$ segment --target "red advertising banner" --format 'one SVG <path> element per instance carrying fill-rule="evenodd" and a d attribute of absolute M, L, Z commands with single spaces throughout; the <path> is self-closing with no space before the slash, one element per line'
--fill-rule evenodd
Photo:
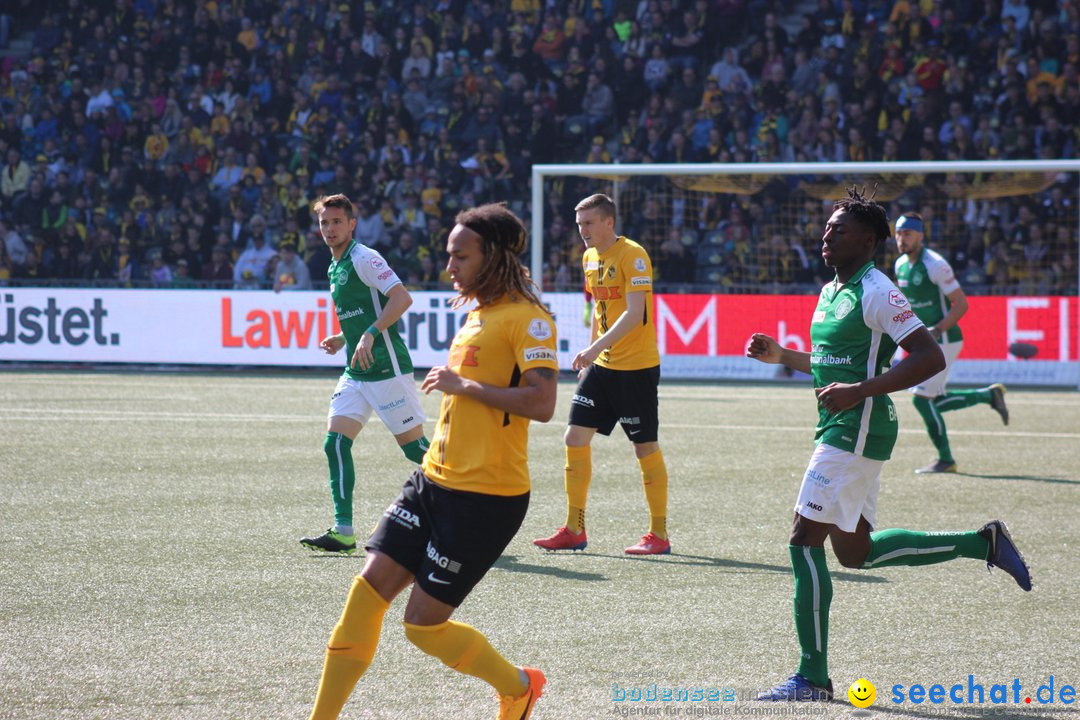
<path fill-rule="evenodd" d="M 804 295 L 661 295 L 656 297 L 654 309 L 661 355 L 733 356 L 742 355 L 745 342 L 753 332 L 765 332 L 777 338 L 784 346 L 809 351 L 809 323 L 817 298 Z M 992 297 L 969 297 L 969 309 L 960 323 L 964 336 L 963 360 L 1009 360 L 1008 347 L 1015 342 L 1029 343 L 1037 348 L 1036 360 L 1071 362 L 1080 358 L 1077 297 Z"/>

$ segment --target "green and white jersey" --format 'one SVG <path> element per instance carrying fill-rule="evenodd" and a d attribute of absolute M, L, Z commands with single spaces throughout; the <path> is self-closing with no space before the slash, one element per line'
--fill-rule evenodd
<path fill-rule="evenodd" d="M 834 382 L 856 383 L 884 373 L 900 341 L 913 331 L 923 326 L 905 297 L 883 273 L 867 262 L 848 282 L 841 285 L 835 280 L 822 289 L 811 323 L 811 369 L 814 388 L 821 388 Z M 854 408 L 832 415 L 821 407 L 814 441 L 876 460 L 888 460 L 897 436 L 898 425 L 894 406 L 887 394 L 866 399 Z"/>
<path fill-rule="evenodd" d="M 367 370 L 350 367 L 350 361 L 362 334 L 375 322 L 387 301 L 386 292 L 402 282 L 378 252 L 353 240 L 341 259 L 330 263 L 327 274 L 337 317 L 346 341 L 345 352 L 346 366 L 344 374 L 356 380 L 375 381 L 412 373 L 413 367 L 408 351 L 395 325 L 376 336 L 372 351 L 374 362 Z"/>
<path fill-rule="evenodd" d="M 939 322 L 948 312 L 951 305 L 946 296 L 960 287 L 948 262 L 938 253 L 924 246 L 915 262 L 910 262 L 906 254 L 901 254 L 897 259 L 895 265 L 895 274 L 898 285 L 910 302 L 913 310 L 926 327 L 930 327 Z M 963 338 L 959 325 L 955 325 L 942 336 L 942 342 L 958 342 Z"/>

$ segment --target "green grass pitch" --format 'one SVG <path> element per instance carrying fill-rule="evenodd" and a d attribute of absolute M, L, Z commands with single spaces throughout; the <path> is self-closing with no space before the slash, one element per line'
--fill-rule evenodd
<path fill-rule="evenodd" d="M 306 718 L 317 687 L 325 643 L 363 558 L 319 557 L 301 548 L 297 539 L 332 522 L 322 441 L 334 374 L 94 373 L 7 371 L 0 381 L 0 718 L 142 719 Z M 785 546 L 795 494 L 811 448 L 814 402 L 807 386 L 661 384 L 661 441 L 670 474 L 671 557 L 630 559 L 621 552 L 647 528 L 637 463 L 623 435 L 595 439 L 587 552 L 547 555 L 530 544 L 563 522 L 562 439 L 572 385 L 564 381 L 554 421 L 531 429 L 532 505 L 523 527 L 502 558 L 455 616 L 481 629 L 509 660 L 542 668 L 550 680 L 535 719 L 605 718 L 625 709 L 651 709 L 663 717 L 748 716 L 759 705 L 745 702 L 614 703 L 612 686 L 759 689 L 791 674 L 798 656 L 790 610 L 792 584 Z M 811 717 L 852 718 L 845 689 L 861 676 L 877 685 L 876 717 L 958 717 L 1080 718 L 1080 705 L 893 705 L 887 701 L 892 685 L 966 683 L 969 673 L 983 686 L 1021 680 L 1024 698 L 1054 676 L 1055 686 L 1080 685 L 1080 614 L 1076 597 L 1080 533 L 1080 400 L 1075 392 L 1013 391 L 1008 396 L 1013 422 L 1006 428 L 987 406 L 946 415 L 961 474 L 917 477 L 912 471 L 934 455 L 907 396 L 896 397 L 902 428 L 896 451 L 883 472 L 879 526 L 934 530 L 977 528 L 991 518 L 1004 517 L 1032 567 L 1036 590 L 1024 594 L 1006 574 L 969 559 L 931 567 L 845 571 L 829 554 L 835 582 L 829 648 L 838 701 L 800 710 Z M 390 608 L 376 660 L 346 706 L 344 718 L 491 718 L 496 713 L 493 693 L 481 681 L 461 676 L 407 644 L 400 626 L 404 596 Z M 356 523 L 366 531 L 396 494 L 411 468 L 383 427 L 373 421 L 354 443 L 357 484 Z M 437 396 L 424 398 L 429 417 L 436 416 Z"/>

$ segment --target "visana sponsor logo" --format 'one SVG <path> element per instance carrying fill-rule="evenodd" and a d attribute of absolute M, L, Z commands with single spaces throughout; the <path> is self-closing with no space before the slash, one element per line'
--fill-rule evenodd
<path fill-rule="evenodd" d="M 419 528 L 421 524 L 418 516 L 410 511 L 396 504 L 391 504 L 384 512 L 384 516 L 388 517 L 405 526 L 409 526 Z"/>
<path fill-rule="evenodd" d="M 534 348 L 529 348 L 524 351 L 524 362 L 531 362 L 545 360 L 550 360 L 554 361 L 556 358 L 555 354 L 551 349 L 544 347 L 532 347 Z"/>
<path fill-rule="evenodd" d="M 462 566 L 460 562 L 452 560 L 445 556 L 440 554 L 429 540 L 426 547 L 426 554 L 429 559 L 441 568 L 445 569 L 453 573 L 458 573 Z"/>
<path fill-rule="evenodd" d="M 106 334 L 104 321 L 108 314 L 101 299 L 95 297 L 90 308 L 75 307 L 61 308 L 55 297 L 48 297 L 43 307 L 28 305 L 17 306 L 14 293 L 3 294 L 3 305 L 7 305 L 3 313 L 4 323 L 0 335 L 0 343 L 34 345 L 43 341 L 53 345 L 67 345 L 78 346 L 91 341 L 100 346 L 120 344 L 120 333 Z"/>
<path fill-rule="evenodd" d="M 587 397 L 577 394 L 572 395 L 572 403 L 584 406 L 595 407 L 594 401 Z"/>
<path fill-rule="evenodd" d="M 892 317 L 892 321 L 896 323 L 902 323 L 914 317 L 914 312 L 909 309 L 897 314 Z"/>
<path fill-rule="evenodd" d="M 828 354 L 815 353 L 811 355 L 811 360 L 812 364 L 823 365 L 851 365 L 853 361 L 850 356 L 841 357 Z"/>
<path fill-rule="evenodd" d="M 631 285 L 634 286 L 650 285 L 652 283 L 652 279 L 648 277 L 635 277 L 631 279 Z"/>

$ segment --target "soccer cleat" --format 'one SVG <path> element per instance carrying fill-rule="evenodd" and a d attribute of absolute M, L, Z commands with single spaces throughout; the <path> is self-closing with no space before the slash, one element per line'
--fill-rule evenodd
<path fill-rule="evenodd" d="M 322 535 L 315 537 L 307 537 L 301 538 L 300 543 L 307 548 L 313 551 L 317 551 L 350 555 L 356 552 L 357 547 L 354 535 L 345 535 L 330 528 Z"/>
<path fill-rule="evenodd" d="M 1028 567 L 1012 539 L 1005 522 L 999 520 L 993 520 L 986 524 L 977 533 L 988 540 L 990 548 L 986 561 L 988 569 L 998 567 L 1013 577 L 1021 588 L 1025 591 L 1031 591 L 1032 584 Z"/>
<path fill-rule="evenodd" d="M 825 686 L 814 685 L 811 681 L 797 673 L 770 689 L 757 695 L 756 700 L 777 702 L 786 701 L 790 702 L 801 701 L 830 701 L 833 697 L 833 686 L 830 678 Z"/>
<path fill-rule="evenodd" d="M 543 688 L 546 683 L 546 678 L 542 671 L 532 668 L 523 667 L 522 669 L 528 677 L 529 683 L 528 687 L 524 693 L 518 697 L 500 696 L 500 703 L 498 720 L 527 720 L 541 695 Z"/>
<path fill-rule="evenodd" d="M 649 555 L 670 554 L 671 550 L 671 543 L 666 539 L 662 539 L 651 531 L 642 537 L 638 544 L 628 547 L 623 551 L 627 554 L 632 555 Z"/>
<path fill-rule="evenodd" d="M 1007 426 L 1009 422 L 1009 412 L 1005 402 L 1004 396 L 1007 391 L 1006 387 L 1000 383 L 996 383 L 989 386 L 991 400 L 990 404 L 993 410 L 997 411 L 1003 422 L 1003 424 Z"/>
<path fill-rule="evenodd" d="M 957 465 L 955 461 L 950 461 L 938 460 L 926 466 L 915 470 L 916 474 L 951 473 L 957 473 Z"/>
<path fill-rule="evenodd" d="M 551 551 L 556 550 L 584 550 L 587 545 L 587 538 L 584 529 L 579 533 L 575 533 L 569 530 L 566 526 L 561 526 L 552 536 L 545 538 L 540 538 L 533 541 L 535 545 L 543 549 Z"/>

